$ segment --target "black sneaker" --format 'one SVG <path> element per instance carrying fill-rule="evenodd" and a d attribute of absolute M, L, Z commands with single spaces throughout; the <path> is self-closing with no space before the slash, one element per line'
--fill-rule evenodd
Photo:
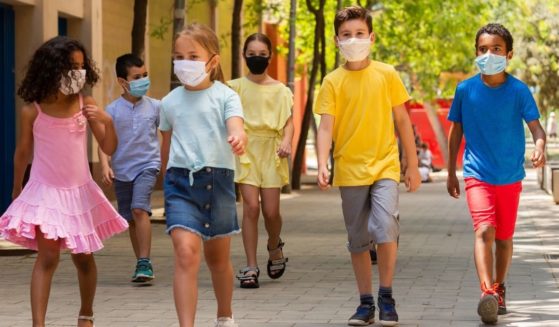
<path fill-rule="evenodd" d="M 374 323 L 375 308 L 374 305 L 369 305 L 363 304 L 358 306 L 355 313 L 351 316 L 348 322 L 348 326 L 367 326 Z"/>
<path fill-rule="evenodd" d="M 395 300 L 391 297 L 382 297 L 378 296 L 379 317 L 379 321 L 382 326 L 398 326 L 398 315 L 395 308 Z"/>
<path fill-rule="evenodd" d="M 498 315 L 502 315 L 507 314 L 506 301 L 506 288 L 504 284 L 494 283 L 493 288 L 496 293 L 498 297 Z"/>

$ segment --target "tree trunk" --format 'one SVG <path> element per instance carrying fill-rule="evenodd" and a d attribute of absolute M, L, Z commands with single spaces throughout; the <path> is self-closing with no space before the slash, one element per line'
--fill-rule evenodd
<path fill-rule="evenodd" d="M 233 10 L 231 37 L 231 49 L 232 53 L 231 58 L 231 78 L 233 79 L 237 78 L 241 76 L 242 69 L 241 60 L 241 34 L 242 10 L 243 0 L 235 0 Z"/>
<path fill-rule="evenodd" d="M 184 28 L 185 22 L 185 0 L 175 0 L 174 5 L 173 33 L 173 40 L 176 35 Z M 170 88 L 171 90 L 181 85 L 180 83 L 174 74 L 173 69 L 171 69 Z M 174 43 L 173 41 L 172 47 L 174 47 Z M 173 51 L 173 49 L 170 50 Z"/>
<path fill-rule="evenodd" d="M 323 43 L 324 41 L 324 8 L 325 0 L 320 0 L 318 9 L 313 6 L 310 0 L 306 0 L 307 8 L 314 14 L 316 23 L 314 45 L 313 58 L 310 77 L 309 78 L 309 86 L 307 96 L 307 100 L 303 117 L 300 136 L 295 153 L 292 176 L 292 188 L 298 190 L 301 186 L 301 172 L 303 165 L 304 156 L 309 127 L 313 116 L 312 112 L 314 96 L 314 90 L 319 69 L 321 70 L 321 76 L 325 70 L 322 66 L 325 54 L 323 51 L 324 47 Z"/>
<path fill-rule="evenodd" d="M 148 0 L 134 0 L 134 13 L 132 30 L 131 34 L 132 42 L 132 53 L 138 56 L 143 59 L 144 58 L 145 44 L 146 20 L 147 14 L 147 8 Z"/>

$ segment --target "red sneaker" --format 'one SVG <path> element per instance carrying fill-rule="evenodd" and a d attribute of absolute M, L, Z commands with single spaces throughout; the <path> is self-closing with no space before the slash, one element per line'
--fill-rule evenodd
<path fill-rule="evenodd" d="M 496 324 L 498 319 L 498 296 L 496 292 L 491 288 L 486 288 L 485 283 L 481 283 L 481 289 L 482 293 L 479 301 L 477 310 L 478 314 L 481 318 L 482 322 L 486 324 Z"/>
<path fill-rule="evenodd" d="M 498 296 L 498 315 L 503 315 L 507 313 L 506 304 L 506 288 L 503 282 L 502 284 L 499 283 L 494 283 L 493 285 L 493 289 Z"/>

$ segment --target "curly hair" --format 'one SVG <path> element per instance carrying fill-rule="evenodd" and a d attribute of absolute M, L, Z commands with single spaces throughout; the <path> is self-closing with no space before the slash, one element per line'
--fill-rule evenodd
<path fill-rule="evenodd" d="M 496 23 L 489 23 L 478 30 L 476 34 L 475 47 L 477 50 L 478 46 L 479 39 L 482 34 L 499 35 L 505 42 L 506 46 L 506 51 L 507 53 L 513 50 L 513 38 L 511 34 L 508 29 L 506 29 L 503 25 Z"/>
<path fill-rule="evenodd" d="M 24 79 L 18 89 L 17 94 L 24 100 L 29 103 L 34 102 L 40 102 L 49 97 L 57 94 L 61 83 L 61 77 L 73 69 L 72 65 L 71 56 L 73 52 L 78 51 L 82 52 L 84 57 L 84 68 L 86 71 L 86 84 L 92 87 L 97 83 L 100 77 L 94 62 L 89 56 L 85 48 L 79 41 L 63 36 L 57 36 L 47 41 L 36 50 L 28 64 Z M 67 79 L 69 86 L 71 81 Z"/>
<path fill-rule="evenodd" d="M 334 23 L 335 35 L 338 35 L 339 27 L 345 22 L 351 20 L 358 19 L 363 21 L 366 23 L 369 33 L 373 33 L 373 22 L 372 24 L 373 19 L 372 15 L 370 11 L 362 7 L 358 6 L 349 6 L 351 7 L 346 7 L 338 11 L 335 16 Z"/>

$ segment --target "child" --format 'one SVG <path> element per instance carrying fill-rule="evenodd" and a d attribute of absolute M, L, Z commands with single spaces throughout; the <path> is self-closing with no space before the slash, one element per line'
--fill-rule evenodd
<path fill-rule="evenodd" d="M 151 225 L 150 221 L 151 209 L 150 199 L 160 168 L 160 162 L 159 141 L 157 133 L 159 122 L 159 109 L 160 101 L 145 96 L 150 84 L 149 78 L 143 60 L 133 54 L 126 54 L 117 58 L 116 65 L 117 80 L 124 91 L 121 97 L 110 104 L 106 111 L 112 118 L 117 131 L 119 142 L 117 149 L 111 158 L 111 166 L 109 166 L 108 156 L 99 150 L 99 155 L 102 168 L 103 182 L 107 185 L 111 185 L 114 178 L 114 186 L 118 204 L 119 213 L 129 221 L 129 233 L 132 245 L 137 261 L 135 271 L 132 277 L 132 282 L 148 282 L 154 278 L 153 269 L 150 259 L 151 237 Z"/>
<path fill-rule="evenodd" d="M 181 327 L 194 325 L 197 300 L 197 280 L 202 251 L 210 271 L 217 303 L 217 316 L 215 327 L 235 327 L 231 306 L 233 286 L 233 273 L 230 257 L 231 235 L 240 232 L 237 221 L 234 182 L 234 154 L 242 155 L 247 141 L 243 126 L 242 108 L 238 95 L 224 84 L 220 65 L 219 46 L 218 38 L 212 30 L 202 24 L 187 25 L 177 36 L 174 46 L 174 71 L 183 86 L 176 88 L 162 99 L 160 125 L 163 137 L 161 156 L 163 166 L 167 169 L 164 182 L 165 204 L 167 231 L 171 236 L 175 253 L 174 298 L 179 321 Z"/>
<path fill-rule="evenodd" d="M 498 314 L 506 314 L 505 291 L 504 284 L 512 257 L 514 231 L 520 194 L 522 187 L 521 182 L 525 175 L 524 168 L 525 139 L 523 121 L 527 123 L 535 143 L 535 149 L 531 156 L 533 167 L 540 167 L 544 165 L 545 132 L 540 124 L 538 108 L 527 86 L 519 80 L 505 72 L 506 64 L 513 56 L 513 39 L 509 31 L 500 24 L 488 24 L 477 32 L 475 45 L 477 58 L 474 60 L 481 73 L 464 81 L 458 85 L 448 118 L 452 123 L 449 138 L 449 157 L 447 187 L 448 193 L 457 199 L 461 193 L 456 173 L 456 161 L 462 136 L 467 140 L 464 155 L 464 172 L 466 196 L 475 231 L 474 254 L 477 272 L 481 289 L 481 298 L 478 304 L 478 313 L 484 323 L 497 323 Z M 495 276 L 493 275 L 494 261 L 492 250 L 495 243 Z"/>
<path fill-rule="evenodd" d="M 236 160 L 236 171 L 235 182 L 239 183 L 243 201 L 243 215 L 242 232 L 247 264 L 237 277 L 240 281 L 240 288 L 258 288 L 259 269 L 257 264 L 258 220 L 261 206 L 268 235 L 267 248 L 270 256 L 267 265 L 267 275 L 273 279 L 281 278 L 285 270 L 287 259 L 282 250 L 284 244 L 280 237 L 282 222 L 280 211 L 280 188 L 289 183 L 289 174 L 287 158 L 291 151 L 291 142 L 293 135 L 293 126 L 291 112 L 293 96 L 289 88 L 267 75 L 267 67 L 271 59 L 272 47 L 270 39 L 265 34 L 255 33 L 247 38 L 242 52 L 250 73 L 245 77 L 230 81 L 230 85 L 241 97 L 245 119 L 245 128 L 250 141 L 247 145 L 246 154 Z"/>
<path fill-rule="evenodd" d="M 394 326 L 399 323 L 392 292 L 392 283 L 397 253 L 397 241 L 399 233 L 398 214 L 398 185 L 400 178 L 400 167 L 394 124 L 397 128 L 407 159 L 407 167 L 404 177 L 408 191 L 413 192 L 419 187 L 420 181 L 414 137 L 410 120 L 404 105 L 409 96 L 395 69 L 389 65 L 369 59 L 370 48 L 375 38 L 372 28 L 372 17 L 370 12 L 360 7 L 348 7 L 337 12 L 334 22 L 335 42 L 347 62 L 325 77 L 317 98 L 315 113 L 322 115 L 317 137 L 318 163 L 318 184 L 323 190 L 329 187 L 328 155 L 333 141 L 335 145 L 333 155 L 336 163 L 333 184 L 340 187 L 343 214 L 348 235 L 348 245 L 360 297 L 360 304 L 347 323 L 351 326 L 363 326 L 374 322 L 375 307 L 372 292 L 370 248 L 377 243 L 379 278 L 378 306 L 380 323 L 385 326 Z"/>
<path fill-rule="evenodd" d="M 98 80 L 95 66 L 80 42 L 60 36 L 47 41 L 33 55 L 18 93 L 27 103 L 21 110 L 19 139 L 14 156 L 13 202 L 0 219 L 0 234 L 7 240 L 38 251 L 32 274 L 31 289 L 31 303 L 33 326 L 44 326 L 48 300 L 52 278 L 58 264 L 61 249 L 69 249 L 78 274 L 81 303 L 78 319 L 78 326 L 93 326 L 93 303 L 96 286 L 97 271 L 92 253 L 104 247 L 101 241 L 127 228 L 127 223 L 114 209 L 92 178 L 89 169 L 87 151 L 87 124 L 103 151 L 112 155 L 117 145 L 117 139 L 110 116 L 97 106 L 93 99 L 80 93 L 84 85 L 94 86 Z M 33 158 L 29 181 L 22 190 L 24 173 L 32 153 Z"/>

